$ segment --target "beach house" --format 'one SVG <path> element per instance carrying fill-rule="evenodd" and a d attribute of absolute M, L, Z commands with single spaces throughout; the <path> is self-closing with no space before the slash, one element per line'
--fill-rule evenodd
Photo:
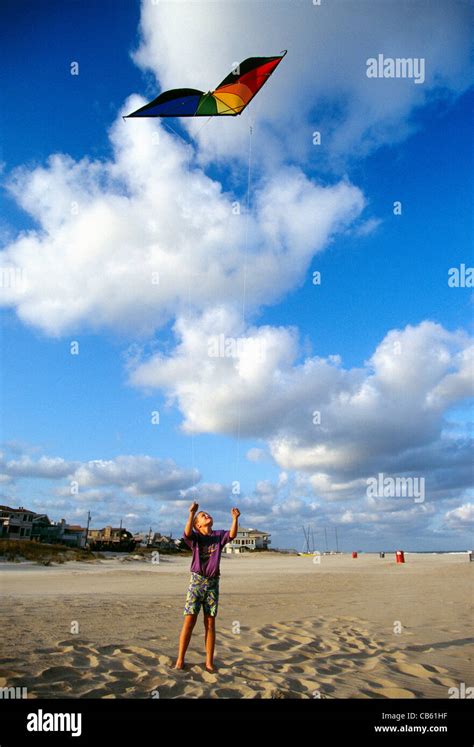
<path fill-rule="evenodd" d="M 180 542 L 180 539 L 176 540 L 172 538 L 172 535 L 163 535 L 158 532 L 150 533 L 138 532 L 133 535 L 133 538 L 137 545 L 144 547 L 150 547 L 160 549 L 176 549 Z"/>
<path fill-rule="evenodd" d="M 239 553 L 247 551 L 262 550 L 267 550 L 268 546 L 271 542 L 269 533 L 263 532 L 253 528 L 248 528 L 240 527 L 236 536 L 233 541 L 229 542 L 223 550 L 227 553 Z"/>
<path fill-rule="evenodd" d="M 24 507 L 14 508 L 4 505 L 0 505 L 0 538 L 11 540 L 29 540 L 53 544 L 63 544 L 78 547 L 84 547 L 86 539 L 86 529 L 76 525 L 69 525 L 64 518 L 57 522 L 51 521 L 47 514 L 37 513 Z"/>
<path fill-rule="evenodd" d="M 0 538 L 10 540 L 31 539 L 34 518 L 40 515 L 33 511 L 23 507 L 15 508 L 5 505 L 0 505 Z"/>
<path fill-rule="evenodd" d="M 51 544 L 57 544 L 68 545 L 74 547 L 84 548 L 86 543 L 87 528 L 76 525 L 69 525 L 63 517 L 59 522 L 52 521 L 45 515 L 38 515 L 33 521 L 33 525 L 31 539 Z"/>
<path fill-rule="evenodd" d="M 126 551 L 135 549 L 139 542 L 135 540 L 131 533 L 123 527 L 112 527 L 110 525 L 100 529 L 90 529 L 88 533 L 88 544 L 90 549 L 97 550 L 109 550 Z"/>

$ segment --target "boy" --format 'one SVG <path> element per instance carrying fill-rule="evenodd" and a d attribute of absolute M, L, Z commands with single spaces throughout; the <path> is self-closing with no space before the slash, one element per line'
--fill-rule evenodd
<path fill-rule="evenodd" d="M 213 518 L 205 511 L 198 512 L 198 504 L 193 502 L 189 510 L 189 516 L 182 538 L 193 551 L 191 566 L 191 577 L 183 613 L 185 617 L 179 640 L 179 650 L 175 668 L 184 669 L 185 654 L 202 604 L 204 617 L 206 656 L 205 668 L 209 672 L 214 672 L 215 622 L 218 605 L 220 570 L 220 558 L 223 547 L 237 535 L 240 512 L 237 508 L 232 508 L 233 521 L 230 530 L 212 530 Z"/>

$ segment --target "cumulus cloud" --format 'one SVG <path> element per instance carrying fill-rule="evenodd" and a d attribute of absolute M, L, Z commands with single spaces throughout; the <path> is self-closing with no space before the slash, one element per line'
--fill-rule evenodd
<path fill-rule="evenodd" d="M 447 4 L 442 0 L 395 1 L 368 3 L 352 3 L 341 0 L 316 6 L 310 2 L 279 0 L 261 0 L 252 3 L 232 0 L 221 3 L 201 1 L 190 3 L 152 3 L 145 0 L 142 4 L 140 25 L 141 40 L 133 58 L 142 68 L 153 72 L 161 89 L 187 87 L 203 90 L 213 89 L 244 57 L 276 55 L 285 47 L 289 52 L 270 81 L 253 101 L 246 116 L 212 121 L 206 125 L 188 120 L 183 123 L 200 144 L 200 156 L 205 159 L 246 157 L 249 119 L 255 124 L 256 154 L 278 166 L 287 155 L 296 160 L 318 157 L 318 161 L 364 155 L 381 144 L 399 142 L 416 129 L 413 114 L 416 109 L 437 97 L 449 100 L 464 92 L 473 83 L 470 61 L 472 10 L 468 3 L 458 2 Z M 371 79 L 367 77 L 367 60 L 380 54 L 394 58 L 424 58 L 425 78 L 423 84 L 415 84 L 413 79 Z M 316 129 L 322 132 L 322 146 L 313 147 L 313 133 Z"/>
<path fill-rule="evenodd" d="M 88 487 L 104 485 L 115 485 L 134 495 L 150 495 L 157 494 L 161 497 L 177 495 L 177 491 L 187 488 L 199 480 L 200 476 L 197 470 L 180 468 L 170 459 L 160 459 L 148 456 L 119 456 L 112 460 L 94 460 L 81 465 L 75 472 L 73 478 L 82 486 Z"/>
<path fill-rule="evenodd" d="M 260 159 L 254 181 L 250 215 L 246 213 L 238 178 L 233 192 L 226 192 L 217 178 L 210 178 L 198 163 L 224 155 L 229 163 L 233 154 L 247 151 L 235 145 L 248 126 L 239 118 L 219 118 L 219 128 L 204 127 L 188 146 L 158 121 L 123 121 L 119 115 L 110 132 L 113 155 L 110 160 L 75 159 L 54 153 L 43 167 L 17 169 L 6 181 L 11 194 L 39 226 L 8 242 L 1 254 L 2 269 L 13 278 L 2 290 L 2 305 L 14 308 L 22 321 L 54 336 L 82 329 L 108 329 L 147 335 L 189 310 L 197 313 L 220 302 L 241 304 L 244 286 L 249 313 L 279 300 L 302 281 L 314 254 L 324 249 L 336 233 L 354 227 L 354 234 L 372 232 L 380 219 L 360 219 L 366 197 L 346 179 L 325 186 L 305 176 L 313 127 L 325 124 L 330 137 L 326 152 L 337 153 L 403 136 L 407 114 L 440 89 L 457 95 L 469 85 L 467 5 L 459 3 L 447 9 L 444 3 L 385 3 L 368 7 L 336 2 L 325 8 L 303 3 L 246 3 L 142 3 L 141 42 L 133 58 L 142 68 L 153 69 L 163 86 L 200 85 L 224 75 L 236 60 L 261 48 L 260 28 L 265 27 L 268 53 L 280 50 L 282 29 L 290 51 L 275 78 L 252 103 L 252 111 L 262 119 L 262 131 L 253 151 Z M 426 56 L 428 77 L 422 87 L 408 80 L 369 80 L 365 74 L 365 58 L 381 50 L 386 54 Z M 123 104 L 122 115 L 144 102 L 136 94 Z M 344 113 L 336 127 L 334 111 Z M 214 44 L 216 31 L 222 43 Z"/>
<path fill-rule="evenodd" d="M 10 460 L 0 459 L 0 469 L 4 477 L 10 480 L 17 478 L 39 478 L 57 480 L 66 478 L 71 482 L 77 483 L 79 490 L 86 490 L 92 500 L 102 500 L 108 495 L 100 491 L 93 492 L 89 489 L 104 486 L 116 487 L 131 495 L 157 496 L 162 499 L 171 500 L 178 498 L 181 493 L 194 485 L 201 479 L 198 470 L 179 467 L 173 460 L 140 455 L 122 455 L 110 460 L 92 460 L 85 462 L 69 462 L 61 458 L 42 457 L 35 461 L 26 456 L 18 460 Z M 59 490 L 58 495 L 72 494 L 69 486 Z"/>
<path fill-rule="evenodd" d="M 191 487 L 181 492 L 180 500 L 186 509 L 190 503 L 194 501 L 210 509 L 226 509 L 233 505 L 229 497 L 231 492 L 230 487 L 219 483 L 209 483 L 205 482 Z"/>
<path fill-rule="evenodd" d="M 29 456 L 24 456 L 17 460 L 8 460 L 3 457 L 0 458 L 0 469 L 6 478 L 34 478 L 57 479 L 66 477 L 72 473 L 79 464 L 79 462 L 67 461 L 59 457 L 52 458 L 43 456 L 36 460 L 31 459 Z"/>
<path fill-rule="evenodd" d="M 445 525 L 449 528 L 459 528 L 466 529 L 474 525 L 474 504 L 470 503 L 467 503 L 447 512 L 444 517 Z"/>
<path fill-rule="evenodd" d="M 470 440 L 450 437 L 444 433 L 445 412 L 473 394 L 472 365 L 474 346 L 468 334 L 462 331 L 448 331 L 442 325 L 429 321 L 388 332 L 367 362 L 360 368 L 344 369 L 339 356 L 309 357 L 298 364 L 299 346 L 295 329 L 267 326 L 243 328 L 242 318 L 228 308 L 220 307 L 208 311 L 197 319 L 181 318 L 174 324 L 178 343 L 171 355 L 156 354 L 136 366 L 130 373 L 131 383 L 140 387 L 164 389 L 183 414 L 183 431 L 191 433 L 202 432 L 265 438 L 275 462 L 283 469 L 307 472 L 312 475 L 314 488 L 342 495 L 359 487 L 362 476 L 385 469 L 390 471 L 439 470 L 439 480 L 455 470 L 461 483 L 465 483 L 471 450 Z M 220 334 L 223 340 L 252 340 L 252 345 L 220 346 L 221 356 L 210 355 L 210 341 Z"/>
<path fill-rule="evenodd" d="M 251 211 L 247 213 L 240 194 L 228 193 L 196 165 L 193 149 L 169 134 L 159 123 L 147 121 L 123 122 L 120 116 L 110 131 L 114 154 L 110 161 L 74 160 L 60 153 L 49 157 L 47 164 L 34 169 L 18 168 L 11 176 L 7 187 L 20 206 L 38 222 L 39 229 L 21 233 L 0 255 L 2 270 L 13 278 L 2 290 L 2 305 L 13 307 L 22 321 L 56 337 L 80 328 L 105 329 L 148 335 L 187 309 L 201 311 L 212 303 L 233 302 L 240 306 L 244 292 L 249 313 L 276 301 L 302 281 L 314 254 L 323 250 L 337 232 L 349 226 L 365 207 L 364 195 L 346 179 L 325 187 L 314 182 L 293 166 L 255 183 Z"/>

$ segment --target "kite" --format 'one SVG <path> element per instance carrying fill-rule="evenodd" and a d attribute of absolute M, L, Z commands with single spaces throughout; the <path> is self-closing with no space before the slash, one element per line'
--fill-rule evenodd
<path fill-rule="evenodd" d="M 285 49 L 279 56 L 269 57 L 257 57 L 247 58 L 228 75 L 215 89 L 206 93 L 199 90 L 188 88 L 174 89 L 166 91 L 150 102 L 124 118 L 137 117 L 197 117 L 204 116 L 208 117 L 225 115 L 232 116 L 240 115 L 253 98 L 262 87 L 286 54 Z"/>

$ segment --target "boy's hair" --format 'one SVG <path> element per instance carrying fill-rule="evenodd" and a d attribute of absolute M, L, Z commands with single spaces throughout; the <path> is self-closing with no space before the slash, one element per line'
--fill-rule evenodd
<path fill-rule="evenodd" d="M 195 516 L 193 520 L 193 525 L 192 523 L 193 529 L 196 529 L 196 524 L 198 517 L 200 513 L 206 513 L 202 511 L 198 511 Z"/>

